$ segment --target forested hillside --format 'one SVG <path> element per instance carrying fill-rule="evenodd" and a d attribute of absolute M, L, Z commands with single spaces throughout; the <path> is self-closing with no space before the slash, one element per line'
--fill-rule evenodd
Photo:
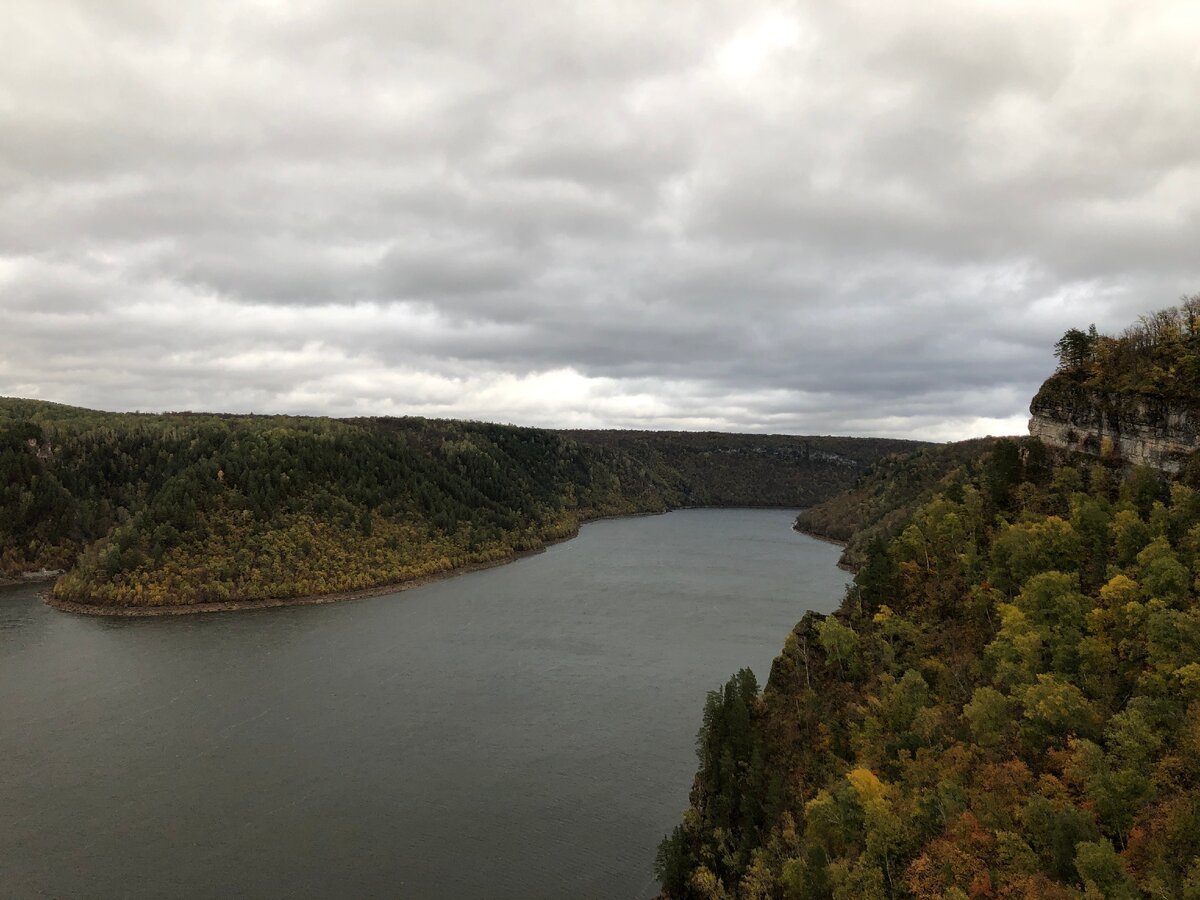
<path fill-rule="evenodd" d="M 938 445 L 929 445 L 909 452 L 893 454 L 874 463 L 855 486 L 799 513 L 795 527 L 807 533 L 848 543 L 840 562 L 847 567 L 856 568 L 866 559 L 871 544 L 889 539 L 910 518 L 917 508 L 935 494 L 980 474 L 995 440 L 991 437 Z"/>
<path fill-rule="evenodd" d="M 839 611 L 827 617 L 808 613 L 789 636 L 762 692 L 747 670 L 709 696 L 698 741 L 699 767 L 684 820 L 661 844 L 657 866 L 665 896 L 673 898 L 1200 898 L 1200 492 L 1194 463 L 1174 478 L 1108 454 L 1099 459 L 1056 449 L 1028 438 L 965 448 L 962 462 L 948 458 L 955 450 L 924 451 L 928 473 L 894 489 L 888 483 L 923 454 L 883 462 L 855 491 L 802 518 L 828 529 L 846 525 L 893 536 L 858 544 L 862 563 Z M 1155 368 L 1167 358 L 1148 343 L 1130 374 L 1083 356 L 1064 365 L 1095 367 L 1055 377 L 1098 378 L 1118 392 L 1144 392 L 1152 379 L 1178 379 Z"/>
<path fill-rule="evenodd" d="M 725 467 L 682 463 L 730 440 L 727 436 L 706 436 L 683 451 L 640 451 L 537 429 L 414 418 L 336 420 L 298 417 L 103 413 L 35 401 L 0 400 L 0 577 L 45 569 L 67 569 L 53 589 L 58 600 L 103 606 L 155 607 L 272 600 L 360 590 L 417 579 L 459 567 L 502 560 L 574 533 L 581 521 L 598 516 L 657 511 L 702 502 L 752 505 L 767 491 L 771 502 L 799 505 L 846 486 L 891 443 L 823 438 L 749 438 L 737 445 L 748 454 L 762 440 L 768 461 L 734 481 Z M 828 458 L 809 448 L 835 439 L 844 454 Z"/>
<path fill-rule="evenodd" d="M 805 507 L 815 504 L 848 487 L 875 461 L 889 454 L 905 452 L 925 444 L 909 440 L 824 436 L 799 438 L 785 435 L 754 435 L 713 432 L 668 432 L 613 430 L 572 430 L 559 433 L 584 444 L 626 453 L 665 475 L 680 496 L 683 506 L 752 506 Z"/>

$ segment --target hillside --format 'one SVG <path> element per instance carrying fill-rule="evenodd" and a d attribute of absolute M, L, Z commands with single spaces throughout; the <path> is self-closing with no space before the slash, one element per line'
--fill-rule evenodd
<path fill-rule="evenodd" d="M 669 479 L 685 506 L 741 506 L 806 507 L 820 502 L 853 483 L 869 466 L 882 457 L 922 446 L 921 442 L 895 439 L 732 434 L 716 432 L 664 432 L 617 430 L 568 430 L 559 433 L 582 444 L 628 454 Z"/>
<path fill-rule="evenodd" d="M 980 463 L 952 467 L 891 539 L 872 542 L 839 611 L 828 617 L 808 613 L 787 638 L 762 692 L 747 669 L 709 695 L 698 739 L 699 767 L 684 820 L 661 844 L 657 866 L 665 896 L 672 898 L 1200 898 L 1200 495 L 1191 479 L 1173 480 L 1114 455 L 1102 461 L 1028 439 L 995 441 Z M 829 527 L 888 520 L 885 504 L 864 513 L 864 499 L 886 476 L 871 475 L 853 494 L 831 501 L 820 514 Z M 894 499 L 903 506 L 913 492 L 897 490 Z"/>
<path fill-rule="evenodd" d="M 581 521 L 600 516 L 661 511 L 699 501 L 754 506 L 764 497 L 789 506 L 819 500 L 850 484 L 861 469 L 893 444 L 851 439 L 679 435 L 680 449 L 662 441 L 623 447 L 594 433 L 590 442 L 544 430 L 470 422 L 400 418 L 338 420 L 306 417 L 106 413 L 29 400 L 0 399 L 0 577 L 32 571 L 67 569 L 52 589 L 56 600 L 102 607 L 158 608 L 204 604 L 250 603 L 371 589 L 411 581 L 465 566 L 497 562 L 573 534 Z M 762 461 L 736 480 L 725 467 L 689 457 L 724 460 L 721 448 L 731 446 Z M 812 450 L 823 442 L 835 442 L 845 455 Z"/>
<path fill-rule="evenodd" d="M 910 519 L 916 508 L 929 500 L 936 492 L 952 490 L 973 473 L 978 475 L 995 442 L 991 437 L 926 447 L 885 457 L 872 465 L 854 487 L 799 513 L 796 522 L 797 529 L 806 533 L 848 543 L 840 562 L 846 567 L 857 568 L 866 558 L 868 548 L 877 541 L 889 539 Z"/>

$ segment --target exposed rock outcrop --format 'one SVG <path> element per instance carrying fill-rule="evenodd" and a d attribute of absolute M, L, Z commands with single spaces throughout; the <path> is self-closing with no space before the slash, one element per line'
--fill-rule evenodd
<path fill-rule="evenodd" d="M 1200 418 L 1192 410 L 1147 396 L 1116 396 L 1099 394 L 1073 382 L 1067 375 L 1059 374 L 1046 381 L 1031 403 L 1030 434 L 1051 446 L 1107 458 L 1117 458 L 1129 464 L 1148 466 L 1174 475 L 1180 472 L 1191 454 L 1200 448 Z"/>

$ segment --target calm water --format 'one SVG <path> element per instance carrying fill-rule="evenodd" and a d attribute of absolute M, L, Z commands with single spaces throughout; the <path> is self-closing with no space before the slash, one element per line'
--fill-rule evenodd
<path fill-rule="evenodd" d="M 498 898 L 651 896 L 653 850 L 685 806 L 695 763 L 693 744 L 705 693 L 746 664 L 764 679 L 788 631 L 806 609 L 830 610 L 838 603 L 846 576 L 835 567 L 839 549 L 795 534 L 787 511 L 707 510 L 593 523 L 576 539 L 519 562 L 394 595 L 334 605 L 168 619 L 102 620 L 53 612 L 27 587 L 0 592 L 0 889 L 5 896 L 352 896 Z"/>

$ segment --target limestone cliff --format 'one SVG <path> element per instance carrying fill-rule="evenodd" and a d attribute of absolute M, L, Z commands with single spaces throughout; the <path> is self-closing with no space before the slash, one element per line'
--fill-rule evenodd
<path fill-rule="evenodd" d="M 1171 474 L 1179 473 L 1192 453 L 1200 448 L 1200 417 L 1190 408 L 1148 395 L 1104 394 L 1087 387 L 1067 373 L 1058 373 L 1046 381 L 1031 403 L 1030 434 L 1048 445 L 1108 458 L 1115 457 L 1129 464 L 1149 466 Z"/>

